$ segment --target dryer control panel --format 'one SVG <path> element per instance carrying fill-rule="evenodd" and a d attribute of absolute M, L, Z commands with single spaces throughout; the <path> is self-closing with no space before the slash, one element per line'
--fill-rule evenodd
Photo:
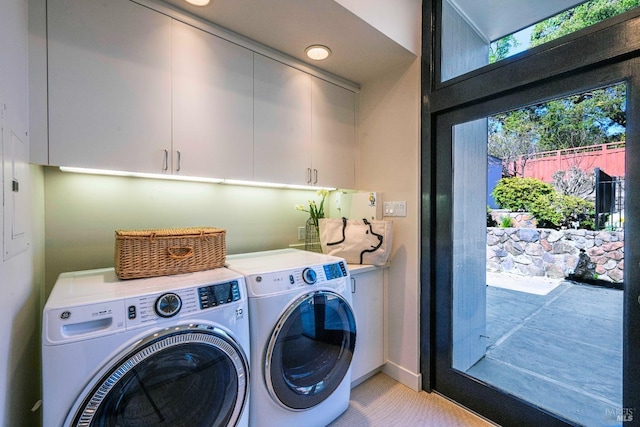
<path fill-rule="evenodd" d="M 254 275 L 247 278 L 247 285 L 250 289 L 250 293 L 255 296 L 266 295 L 281 292 L 288 291 L 292 289 L 313 286 L 328 286 L 337 289 L 341 289 L 348 280 L 349 273 L 345 263 L 341 261 L 329 264 L 314 265 L 301 268 L 276 272 Z"/>

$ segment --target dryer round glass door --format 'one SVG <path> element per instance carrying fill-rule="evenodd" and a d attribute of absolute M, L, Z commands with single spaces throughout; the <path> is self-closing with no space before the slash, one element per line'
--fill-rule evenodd
<path fill-rule="evenodd" d="M 305 410 L 320 403 L 332 394 L 341 383 L 348 371 L 354 352 L 356 336 L 356 327 L 353 312 L 348 302 L 339 294 L 329 291 L 316 291 L 303 296 L 290 305 L 275 327 L 267 348 L 265 364 L 265 378 L 269 392 L 274 399 L 286 408 L 297 410 Z"/>
<path fill-rule="evenodd" d="M 235 341 L 220 329 L 202 325 L 185 325 L 166 329 L 142 341 L 116 363 L 110 366 L 87 394 L 79 398 L 84 400 L 73 416 L 72 426 L 128 426 L 132 427 L 143 426 L 202 426 L 235 425 L 241 415 L 248 393 L 248 364 L 245 354 Z"/>

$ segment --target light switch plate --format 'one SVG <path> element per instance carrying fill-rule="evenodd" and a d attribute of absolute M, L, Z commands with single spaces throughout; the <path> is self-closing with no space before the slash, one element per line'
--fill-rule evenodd
<path fill-rule="evenodd" d="M 394 201 L 386 202 L 386 200 L 383 204 L 384 207 L 383 212 L 384 216 L 393 217 L 406 217 L 406 201 Z"/>

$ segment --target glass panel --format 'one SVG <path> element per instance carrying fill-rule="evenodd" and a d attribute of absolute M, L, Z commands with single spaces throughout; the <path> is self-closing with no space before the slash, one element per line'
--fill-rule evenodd
<path fill-rule="evenodd" d="M 453 348 L 452 367 L 464 374 L 581 425 L 621 425 L 622 403 L 622 361 L 623 313 L 625 132 L 626 126 L 626 84 L 621 84 L 582 93 L 453 126 L 453 290 L 452 323 Z"/>
<path fill-rule="evenodd" d="M 639 6 L 640 0 L 569 0 L 557 2 L 533 2 L 526 0 L 503 2 L 452 0 L 443 0 L 442 4 L 441 81 L 446 81 L 531 48 L 543 44 L 620 14 Z"/>
<path fill-rule="evenodd" d="M 247 374 L 245 365 L 236 366 L 243 357 L 239 357 L 231 342 L 211 334 L 185 332 L 184 330 L 149 341 L 111 370 L 97 385 L 87 399 L 72 425 L 78 425 L 106 427 L 111 426 L 127 427 L 144 426 L 201 426 L 226 425 L 236 419 L 244 406 Z"/>
<path fill-rule="evenodd" d="M 454 346 L 453 357 L 453 367 L 464 372 L 485 355 L 486 295 L 485 265 L 486 241 L 486 229 L 484 213 L 486 209 L 486 201 L 483 196 L 486 192 L 486 168 L 477 166 L 486 163 L 487 153 L 487 118 L 455 126 L 453 133 L 454 207 L 453 233 L 453 342 Z"/>
<path fill-rule="evenodd" d="M 602 21 L 605 19 L 619 15 L 640 5 L 640 0 L 592 0 L 570 9 L 528 27 L 522 30 L 499 39 L 491 43 L 490 63 L 506 58 L 515 54 L 543 44 Z"/>
<path fill-rule="evenodd" d="M 288 407 L 296 409 L 305 409 L 316 405 L 328 397 L 340 384 L 349 369 L 355 346 L 355 320 L 351 309 L 346 301 L 339 295 L 329 291 L 319 291 L 305 296 L 291 307 L 276 327 L 277 335 L 271 338 L 267 354 L 271 354 L 266 363 L 269 368 L 267 382 L 271 392 L 281 402 Z"/>

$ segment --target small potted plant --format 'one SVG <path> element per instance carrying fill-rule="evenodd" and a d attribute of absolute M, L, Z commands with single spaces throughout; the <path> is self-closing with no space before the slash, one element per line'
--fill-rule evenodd
<path fill-rule="evenodd" d="M 309 213 L 309 217 L 306 224 L 305 249 L 316 252 L 322 252 L 319 239 L 319 219 L 325 217 L 324 210 L 324 206 L 325 200 L 328 194 L 328 190 L 322 189 L 315 193 L 322 198 L 318 204 L 313 200 L 308 200 L 308 209 L 306 209 L 304 204 L 299 204 L 295 206 L 296 210 Z"/>

